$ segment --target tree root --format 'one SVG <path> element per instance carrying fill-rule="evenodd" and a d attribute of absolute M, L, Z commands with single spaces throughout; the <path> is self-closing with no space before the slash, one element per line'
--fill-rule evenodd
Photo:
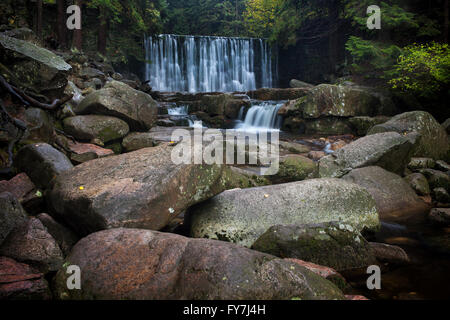
<path fill-rule="evenodd" d="M 73 94 L 60 99 L 56 99 L 50 104 L 40 102 L 24 93 L 24 92 L 15 87 L 11 85 L 0 75 L 0 84 L 10 93 L 15 97 L 19 99 L 21 103 L 25 104 L 27 106 L 32 106 L 46 110 L 54 110 L 60 106 L 73 98 Z"/>

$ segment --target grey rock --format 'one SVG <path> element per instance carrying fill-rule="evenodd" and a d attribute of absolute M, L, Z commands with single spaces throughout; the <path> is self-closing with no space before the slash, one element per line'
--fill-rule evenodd
<path fill-rule="evenodd" d="M 44 143 L 34 143 L 26 146 L 20 149 L 17 154 L 15 160 L 15 164 L 20 171 L 25 172 L 36 185 L 44 189 L 50 186 L 51 181 L 57 176 L 63 172 L 72 168 L 73 166 L 69 159 L 65 155 L 48 144 Z"/>
<path fill-rule="evenodd" d="M 337 179 L 312 179 L 299 182 L 245 189 L 228 190 L 190 209 L 189 214 L 191 222 L 191 233 L 192 237 L 216 239 L 233 242 L 247 246 L 251 246 L 269 227 L 280 224 L 300 224 L 321 223 L 335 221 L 351 225 L 358 231 L 365 229 L 376 230 L 379 226 L 378 214 L 373 199 L 366 190 L 352 183 Z"/>

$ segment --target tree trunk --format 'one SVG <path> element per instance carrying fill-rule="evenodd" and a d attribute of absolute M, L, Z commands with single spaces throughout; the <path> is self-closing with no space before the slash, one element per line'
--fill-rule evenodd
<path fill-rule="evenodd" d="M 82 29 L 75 29 L 73 32 L 72 46 L 80 51 L 82 50 Z M 75 0 L 75 4 L 79 6 L 81 10 L 83 0 Z M 81 21 L 83 20 L 82 18 Z"/>
<path fill-rule="evenodd" d="M 444 0 L 444 39 L 445 43 L 449 43 L 448 33 L 449 31 L 449 0 Z"/>
<path fill-rule="evenodd" d="M 37 11 L 36 30 L 37 38 L 42 39 L 42 22 L 43 2 L 42 0 L 37 0 Z"/>
<path fill-rule="evenodd" d="M 97 51 L 103 55 L 107 54 L 106 53 L 107 38 L 108 28 L 108 23 L 105 15 L 102 8 L 101 10 L 100 8 L 100 17 L 98 33 L 97 46 Z"/>
<path fill-rule="evenodd" d="M 62 48 L 66 48 L 67 44 L 66 23 L 66 1 L 64 0 L 57 0 L 57 31 L 59 46 Z"/>

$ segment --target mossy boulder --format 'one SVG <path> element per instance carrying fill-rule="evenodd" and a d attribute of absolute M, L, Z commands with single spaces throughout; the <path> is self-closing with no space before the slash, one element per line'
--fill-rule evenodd
<path fill-rule="evenodd" d="M 138 150 L 144 148 L 151 147 L 155 146 L 155 142 L 153 141 L 152 134 L 149 132 L 131 132 L 123 139 L 122 144 L 124 150 L 128 152 Z"/>
<path fill-rule="evenodd" d="M 239 167 L 225 166 L 220 182 L 224 187 L 225 190 L 233 189 L 237 188 L 241 188 L 241 189 L 254 187 L 268 185 L 272 183 L 264 176 L 258 175 L 255 173 L 251 173 L 245 170 L 238 168 Z"/>
<path fill-rule="evenodd" d="M 12 81 L 17 85 L 30 87 L 42 94 L 55 98 L 61 96 L 67 84 L 67 77 L 72 67 L 60 57 L 46 49 L 29 42 L 0 34 L 0 62 L 4 65 L 8 67 L 14 76 L 12 80 L 10 75 L 2 72 L 3 76 Z"/>
<path fill-rule="evenodd" d="M 362 116 L 358 116 L 356 117 L 352 117 L 348 119 L 348 121 L 353 130 L 358 136 L 362 136 L 366 135 L 369 130 L 374 126 L 385 122 L 389 120 L 390 118 L 386 116 L 378 116 L 374 117 Z"/>
<path fill-rule="evenodd" d="M 295 263 L 229 243 L 205 239 L 193 239 L 174 234 L 146 230 L 117 228 L 92 234 L 77 243 L 63 266 L 58 272 L 55 278 L 55 296 L 60 299 L 100 299 L 125 300 L 129 299 L 196 300 L 216 300 L 229 299 L 258 300 L 262 299 L 289 300 L 295 298 L 304 300 L 335 299 L 345 299 L 341 291 L 331 282 Z M 70 265 L 77 265 L 82 269 L 81 290 L 68 290 L 67 285 L 68 275 L 66 267 Z"/>
<path fill-rule="evenodd" d="M 313 119 L 305 120 L 305 133 L 308 134 L 334 135 L 338 135 L 349 134 L 353 133 L 353 130 L 349 123 L 347 119 L 343 118 L 335 117 L 325 117 L 327 118 Z"/>
<path fill-rule="evenodd" d="M 91 114 L 106 115 L 117 117 L 127 122 L 132 130 L 145 130 L 151 128 L 157 120 L 157 114 L 158 110 L 157 103 L 146 93 L 136 90 L 121 82 L 117 81 L 110 81 L 101 89 L 93 92 L 86 96 L 74 110 L 79 115 Z"/>
<path fill-rule="evenodd" d="M 124 121 L 118 118 L 108 116 L 96 115 L 85 115 L 81 116 L 76 116 L 63 119 L 64 131 L 79 140 L 89 140 L 98 139 L 104 143 L 119 139 L 128 134 L 129 130 L 128 124 Z"/>
<path fill-rule="evenodd" d="M 369 130 L 368 134 L 375 134 L 383 132 L 397 132 L 407 137 L 413 144 L 412 157 L 429 157 L 438 160 L 442 159 L 445 160 L 448 158 L 450 147 L 449 139 L 445 130 L 434 118 L 432 115 L 424 111 L 413 111 L 411 112 L 403 113 L 395 116 L 385 123 L 374 126 L 373 128 Z"/>
<path fill-rule="evenodd" d="M 318 172 L 318 168 L 317 163 L 310 159 L 306 157 L 299 155 L 288 155 L 280 158 L 279 169 L 276 175 L 269 177 L 273 180 L 282 181 L 284 182 L 299 181 L 309 178 L 315 178 Z"/>
<path fill-rule="evenodd" d="M 366 190 L 354 184 L 338 179 L 310 179 L 312 180 L 245 189 L 228 190 L 200 204 L 190 208 L 189 213 L 191 224 L 191 233 L 193 237 L 216 239 L 233 242 L 247 246 L 251 246 L 257 238 L 272 226 L 280 224 L 297 224 L 320 223 L 334 221 L 350 224 L 357 230 L 367 229 L 376 230 L 379 225 L 378 215 L 373 199 Z"/>
<path fill-rule="evenodd" d="M 354 230 L 352 226 L 340 223 L 332 222 L 327 223 L 302 225 L 278 225 L 270 228 L 256 240 L 252 247 L 255 250 L 284 258 L 296 258 L 332 268 L 339 272 L 347 270 L 366 267 L 377 262 L 371 253 L 369 244 L 359 232 Z"/>
<path fill-rule="evenodd" d="M 356 87 L 326 84 L 322 84 L 313 88 L 306 96 L 299 99 L 296 103 L 296 107 L 305 119 L 309 118 L 330 117 L 330 116 L 339 117 L 370 116 L 379 115 L 382 102 L 378 96 L 369 90 Z"/>

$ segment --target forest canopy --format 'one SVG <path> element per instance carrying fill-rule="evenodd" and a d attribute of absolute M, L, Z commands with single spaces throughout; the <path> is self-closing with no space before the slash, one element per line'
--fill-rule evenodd
<path fill-rule="evenodd" d="M 449 78 L 441 75 L 447 73 L 448 47 L 441 44 L 448 44 L 449 0 L 387 0 L 383 1 L 361 0 L 145 0 L 37 0 L 33 2 L 5 0 L 1 23 L 11 27 L 20 26 L 25 17 L 43 39 L 52 39 L 55 47 L 96 52 L 114 62 L 126 64 L 131 59 L 135 61 L 144 61 L 143 41 L 144 37 L 162 33 L 267 38 L 276 48 L 284 49 L 314 46 L 321 46 L 319 50 L 327 52 L 329 69 L 340 70 L 338 75 L 352 74 L 367 79 L 377 80 L 393 89 L 412 92 L 421 87 L 429 88 L 427 95 L 433 95 L 436 90 L 445 90 Z M 72 3 L 81 6 L 83 15 L 81 31 L 69 32 L 65 27 L 66 7 Z M 367 6 L 377 4 L 381 10 L 381 30 L 369 30 L 366 25 L 368 16 Z M 7 8 L 18 7 L 17 2 L 27 3 L 28 14 Z M 416 71 L 422 76 L 414 82 L 407 80 Z"/>

